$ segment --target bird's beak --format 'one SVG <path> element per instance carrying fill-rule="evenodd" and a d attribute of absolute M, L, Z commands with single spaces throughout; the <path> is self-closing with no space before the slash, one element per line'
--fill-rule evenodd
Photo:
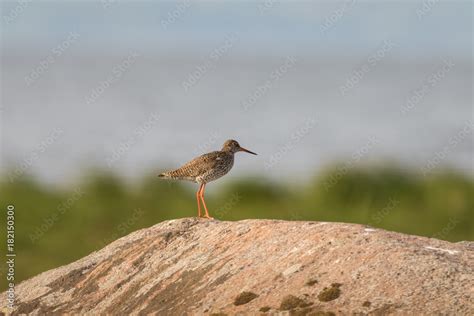
<path fill-rule="evenodd" d="M 257 154 L 253 152 L 242 147 L 240 147 L 240 151 L 243 151 L 254 155 L 258 155 Z"/>

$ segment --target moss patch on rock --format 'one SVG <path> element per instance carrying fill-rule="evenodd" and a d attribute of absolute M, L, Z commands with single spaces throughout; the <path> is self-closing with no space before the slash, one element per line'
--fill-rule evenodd
<path fill-rule="evenodd" d="M 340 287 L 343 284 L 338 283 L 334 283 L 329 287 L 325 287 L 318 295 L 318 299 L 322 302 L 326 302 L 331 301 L 336 299 L 340 296 L 341 292 Z"/>
<path fill-rule="evenodd" d="M 312 279 L 308 280 L 305 284 L 307 286 L 312 286 L 318 283 L 318 280 L 316 279 Z"/>
<path fill-rule="evenodd" d="M 279 309 L 288 311 L 299 307 L 306 307 L 311 305 L 314 303 L 309 303 L 304 300 L 293 295 L 287 295 L 281 301 Z"/>
<path fill-rule="evenodd" d="M 335 316 L 337 315 L 333 312 L 329 311 L 317 311 L 317 312 L 310 314 L 313 316 L 313 315 L 316 316 Z"/>
<path fill-rule="evenodd" d="M 258 310 L 261 312 L 267 312 L 272 308 L 268 306 L 263 306 L 265 307 L 262 307 Z"/>
<path fill-rule="evenodd" d="M 335 316 L 335 313 L 334 313 L 330 311 L 322 311 L 316 308 L 312 307 L 307 307 L 305 308 L 299 308 L 292 310 L 289 311 L 289 315 L 292 316 Z"/>
<path fill-rule="evenodd" d="M 258 295 L 252 292 L 244 291 L 237 296 L 234 301 L 234 305 L 239 306 L 237 305 L 242 305 L 246 304 L 256 298 Z"/>

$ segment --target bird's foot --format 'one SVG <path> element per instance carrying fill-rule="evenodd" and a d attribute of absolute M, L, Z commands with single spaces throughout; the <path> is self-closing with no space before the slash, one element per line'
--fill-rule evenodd
<path fill-rule="evenodd" d="M 214 219 L 214 218 L 208 215 L 198 215 L 199 220 L 200 218 L 207 219 Z"/>

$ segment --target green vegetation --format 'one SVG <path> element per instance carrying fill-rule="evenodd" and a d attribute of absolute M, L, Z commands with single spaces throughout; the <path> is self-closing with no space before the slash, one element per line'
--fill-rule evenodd
<path fill-rule="evenodd" d="M 393 168 L 349 169 L 333 168 L 304 184 L 270 182 L 260 179 L 248 179 L 218 186 L 205 197 L 212 216 L 222 220 L 237 220 L 249 218 L 268 218 L 292 220 L 338 221 L 364 224 L 405 233 L 427 236 L 451 241 L 474 240 L 474 182 L 472 178 L 448 171 L 438 172 L 433 177 L 425 177 Z M 160 180 L 155 177 L 144 178 L 138 183 L 131 185 L 112 174 L 94 172 L 85 177 L 83 181 L 66 189 L 59 189 L 47 186 L 28 178 L 22 178 L 10 183 L 7 177 L 0 183 L 1 193 L 0 200 L 5 209 L 9 203 L 15 204 L 15 222 L 16 282 L 50 269 L 76 260 L 135 230 L 153 225 L 164 220 L 195 216 L 197 212 L 193 187 L 177 182 Z M 6 237 L 5 215 L 1 221 L 0 233 Z M 0 277 L 4 280 L 6 266 L 2 265 L 0 269 Z M 6 282 L 1 282 L 3 290 Z"/>

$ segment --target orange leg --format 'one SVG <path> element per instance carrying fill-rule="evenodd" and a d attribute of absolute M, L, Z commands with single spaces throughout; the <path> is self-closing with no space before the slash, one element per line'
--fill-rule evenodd
<path fill-rule="evenodd" d="M 202 189 L 203 186 L 202 183 L 199 189 L 196 193 L 196 197 L 198 206 L 198 217 L 201 217 L 201 212 L 200 197 L 200 193 Z"/>
<path fill-rule="evenodd" d="M 201 191 L 200 189 L 200 194 L 201 200 L 203 204 L 205 211 L 205 216 L 203 217 L 210 219 L 214 219 L 209 215 L 204 199 L 205 184 L 203 184 Z"/>

